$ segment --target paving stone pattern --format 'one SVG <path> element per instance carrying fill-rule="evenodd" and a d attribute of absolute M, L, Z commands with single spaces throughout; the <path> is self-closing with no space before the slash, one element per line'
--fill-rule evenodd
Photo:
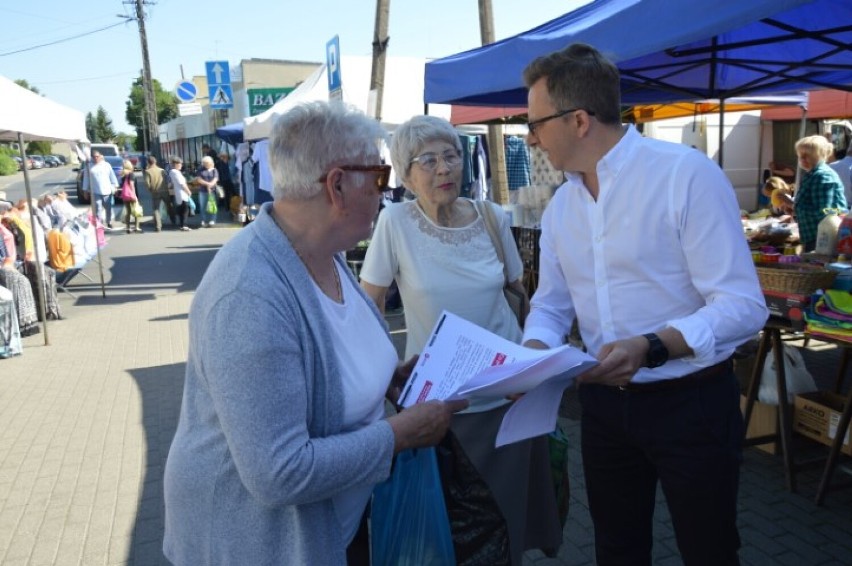
<path fill-rule="evenodd" d="M 215 251 L 237 231 L 231 226 L 205 230 L 136 234 L 113 233 L 103 255 L 108 297 L 102 298 L 100 288 L 79 278 L 72 284 L 77 300 L 63 294 L 60 298 L 65 320 L 49 323 L 50 346 L 43 345 L 43 334 L 26 338 L 24 355 L 0 361 L 0 563 L 5 566 L 78 565 L 119 565 L 154 566 L 167 563 L 161 552 L 163 527 L 162 470 L 179 413 L 187 344 L 187 314 L 194 290 Z M 742 474 L 739 521 L 743 543 L 741 558 L 744 565 L 792 564 L 796 566 L 852 564 L 852 490 L 831 492 L 822 508 L 812 502 L 822 468 L 799 473 L 799 494 L 787 493 L 780 459 L 752 448 L 746 451 Z M 524 565 L 593 565 L 593 531 L 587 507 L 579 449 L 578 407 L 571 391 L 564 398 L 561 422 L 570 440 L 571 507 L 562 548 L 555 559 L 532 550 L 525 555 Z M 671 523 L 660 495 L 654 527 L 654 564 L 680 564 Z M 816 347 L 805 352 L 806 361 L 821 385 L 830 384 L 837 359 L 836 349 Z M 398 311 L 387 314 L 398 349 L 405 343 L 404 316 Z M 825 449 L 798 438 L 805 452 L 825 455 Z M 91 262 L 85 272 L 98 280 L 98 266 Z"/>

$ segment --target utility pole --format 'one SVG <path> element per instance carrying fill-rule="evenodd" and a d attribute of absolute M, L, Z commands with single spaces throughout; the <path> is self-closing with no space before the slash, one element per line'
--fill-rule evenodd
<path fill-rule="evenodd" d="M 143 72 L 142 77 L 145 107 L 145 115 L 143 119 L 143 128 L 147 128 L 147 136 L 151 152 L 161 161 L 156 104 L 151 73 L 145 25 L 145 16 L 143 8 L 144 4 L 153 4 L 152 0 L 126 0 L 124 4 L 135 4 L 137 25 L 138 23 L 143 63 Z"/>
<path fill-rule="evenodd" d="M 491 166 L 492 198 L 498 204 L 509 204 L 508 183 L 506 173 L 505 152 L 502 125 L 488 125 L 488 142 L 489 158 Z M 491 0 L 479 0 L 479 14 L 482 45 L 490 44 L 495 41 L 493 23 L 493 13 Z"/>
<path fill-rule="evenodd" d="M 389 8 L 390 0 L 377 0 L 373 44 L 373 55 L 370 91 L 375 97 L 374 116 L 377 121 L 381 122 L 386 53 L 389 41 L 388 32 Z"/>

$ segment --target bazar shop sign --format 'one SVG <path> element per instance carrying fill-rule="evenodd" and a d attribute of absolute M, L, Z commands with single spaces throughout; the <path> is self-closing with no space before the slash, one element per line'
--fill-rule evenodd
<path fill-rule="evenodd" d="M 292 87 L 288 88 L 271 88 L 249 89 L 247 90 L 249 102 L 249 112 L 250 116 L 255 116 L 267 110 L 277 102 L 286 97 L 294 89 Z"/>

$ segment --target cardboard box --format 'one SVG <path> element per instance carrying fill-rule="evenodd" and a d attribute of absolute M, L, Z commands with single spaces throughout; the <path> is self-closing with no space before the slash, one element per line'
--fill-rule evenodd
<path fill-rule="evenodd" d="M 753 406 L 750 420 L 746 435 L 746 439 L 773 434 L 777 434 L 777 406 L 762 403 L 756 400 Z M 777 454 L 777 441 L 771 441 L 765 444 L 753 445 L 759 449 L 770 454 Z M 740 407 L 744 415 L 746 403 L 746 396 L 741 394 Z"/>
<path fill-rule="evenodd" d="M 841 433 L 838 429 L 839 423 L 846 397 L 830 392 L 819 391 L 796 395 L 794 403 L 794 417 L 793 430 L 826 445 L 831 445 L 836 436 Z M 841 432 L 846 436 L 841 450 L 844 454 L 852 455 L 852 444 L 850 440 L 849 426 L 847 430 Z"/>

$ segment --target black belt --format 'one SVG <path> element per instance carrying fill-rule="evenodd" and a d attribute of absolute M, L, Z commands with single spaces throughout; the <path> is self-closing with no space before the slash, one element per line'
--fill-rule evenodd
<path fill-rule="evenodd" d="M 620 391 L 635 393 L 657 392 L 677 390 L 695 386 L 704 381 L 718 377 L 724 374 L 730 374 L 733 370 L 733 363 L 730 358 L 711 366 L 707 367 L 693 373 L 677 378 L 638 383 L 630 381 L 627 385 L 615 387 Z"/>

